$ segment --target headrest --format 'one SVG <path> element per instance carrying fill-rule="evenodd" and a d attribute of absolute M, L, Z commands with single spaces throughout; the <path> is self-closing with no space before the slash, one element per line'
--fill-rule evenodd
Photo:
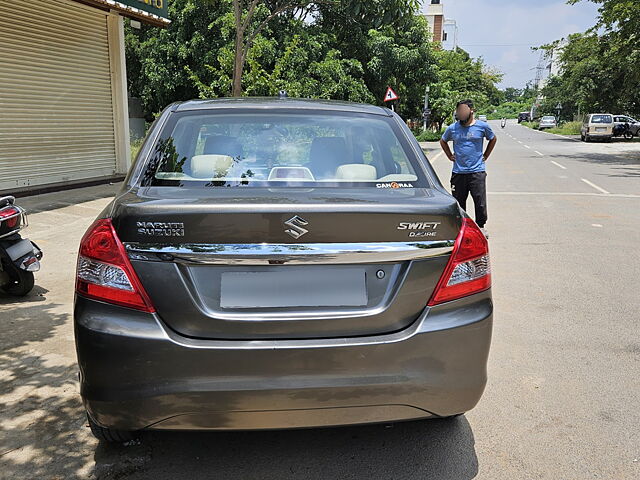
<path fill-rule="evenodd" d="M 210 179 L 223 177 L 227 176 L 229 170 L 235 161 L 231 156 L 226 155 L 206 154 L 202 155 L 196 155 L 191 158 L 189 172 L 190 176 L 200 179 Z"/>
<path fill-rule="evenodd" d="M 235 158 L 240 159 L 242 155 L 242 146 L 235 137 L 219 135 L 208 137 L 204 144 L 203 154 L 211 154 L 226 155 Z"/>
<path fill-rule="evenodd" d="M 345 140 L 341 137 L 318 137 L 313 139 L 310 149 L 309 160 L 309 167 L 316 179 L 331 179 L 335 177 L 335 173 L 338 166 L 348 161 L 348 152 Z"/>
<path fill-rule="evenodd" d="M 358 182 L 375 181 L 377 178 L 377 171 L 374 166 L 365 164 L 346 164 L 338 166 L 336 173 L 336 179 L 343 180 L 348 180 Z"/>

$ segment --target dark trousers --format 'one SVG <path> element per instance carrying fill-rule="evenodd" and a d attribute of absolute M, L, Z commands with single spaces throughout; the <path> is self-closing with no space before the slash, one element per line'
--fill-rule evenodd
<path fill-rule="evenodd" d="M 460 205 L 462 209 L 466 211 L 466 202 L 470 192 L 475 206 L 475 220 L 478 225 L 483 228 L 488 218 L 487 210 L 486 187 L 486 172 L 477 172 L 475 173 L 453 173 L 451 179 L 451 188 L 452 194 Z"/>

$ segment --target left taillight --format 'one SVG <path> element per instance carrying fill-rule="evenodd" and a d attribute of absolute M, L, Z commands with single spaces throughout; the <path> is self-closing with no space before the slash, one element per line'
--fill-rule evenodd
<path fill-rule="evenodd" d="M 99 219 L 90 227 L 81 240 L 77 266 L 76 283 L 76 292 L 82 296 L 146 312 L 152 313 L 156 311 L 149 297 L 142 285 L 130 262 L 123 245 L 119 239 L 110 219 Z"/>
<path fill-rule="evenodd" d="M 12 206 L 0 210 L 0 222 L 3 222 L 10 230 L 20 225 L 19 224 L 21 219 L 20 210 L 17 208 Z"/>

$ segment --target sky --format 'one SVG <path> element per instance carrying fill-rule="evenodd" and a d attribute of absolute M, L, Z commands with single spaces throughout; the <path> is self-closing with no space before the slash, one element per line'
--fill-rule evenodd
<path fill-rule="evenodd" d="M 574 5 L 567 5 L 565 0 L 440 0 L 444 7 L 445 17 L 456 20 L 459 30 L 459 45 L 475 57 L 483 57 L 486 63 L 500 70 L 504 75 L 500 88 L 510 87 L 523 88 L 529 80 L 535 79 L 535 70 L 540 54 L 531 50 L 531 46 L 538 46 L 567 36 L 572 33 L 582 32 L 596 24 L 597 5 L 586 0 Z M 426 12 L 426 6 L 431 0 L 423 0 L 423 11 Z"/>

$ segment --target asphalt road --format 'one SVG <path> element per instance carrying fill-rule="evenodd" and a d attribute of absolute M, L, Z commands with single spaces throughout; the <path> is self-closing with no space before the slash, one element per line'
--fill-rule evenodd
<path fill-rule="evenodd" d="M 148 433 L 139 445 L 117 446 L 98 444 L 88 432 L 78 395 L 71 315 L 75 253 L 83 231 L 108 200 L 115 187 L 97 187 L 24 199 L 22 203 L 33 211 L 28 234 L 44 248 L 45 256 L 33 295 L 21 301 L 0 296 L 0 479 L 126 478 L 131 479 L 439 479 L 640 479 L 640 280 L 640 144 L 587 144 L 509 124 L 504 131 L 495 124 L 499 142 L 488 163 L 489 221 L 496 313 L 487 391 L 477 408 L 453 422 L 437 421 L 301 431 L 218 433 Z M 442 181 L 447 184 L 451 163 L 431 144 L 425 146 Z"/>

